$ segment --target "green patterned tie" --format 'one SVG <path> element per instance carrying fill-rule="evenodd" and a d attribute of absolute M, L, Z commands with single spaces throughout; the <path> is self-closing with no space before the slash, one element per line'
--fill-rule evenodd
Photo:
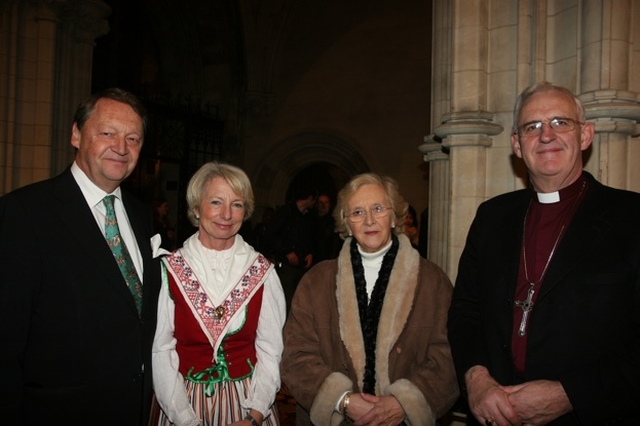
<path fill-rule="evenodd" d="M 122 241 L 114 209 L 114 203 L 115 195 L 108 195 L 102 200 L 106 208 L 105 231 L 105 237 L 117 263 L 134 299 L 139 315 L 142 307 L 142 284 L 139 278 L 128 250 L 124 241 Z"/>

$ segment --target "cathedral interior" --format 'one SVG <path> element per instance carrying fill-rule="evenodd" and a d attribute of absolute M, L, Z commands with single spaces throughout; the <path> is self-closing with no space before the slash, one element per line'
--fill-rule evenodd
<path fill-rule="evenodd" d="M 594 121 L 596 137 L 585 159 L 585 169 L 606 185 L 640 192 L 640 94 L 640 2 L 629 0 L 405 0 L 397 2 L 382 0 L 226 0 L 1 0 L 0 5 L 0 195 L 58 174 L 72 162 L 74 151 L 69 143 L 74 107 L 91 92 L 116 85 L 140 96 L 151 116 L 140 161 L 125 185 L 150 203 L 155 197 L 167 198 L 180 241 L 195 230 L 186 222 L 185 190 L 189 177 L 202 163 L 216 159 L 242 167 L 251 178 L 256 200 L 255 224 L 265 209 L 286 203 L 299 185 L 311 185 L 333 197 L 354 174 L 371 171 L 397 179 L 404 198 L 420 213 L 428 210 L 428 256 L 455 281 L 460 253 L 478 205 L 490 197 L 527 186 L 523 165 L 514 159 L 509 139 L 514 101 L 520 91 L 535 81 L 549 81 L 569 87 L 584 102 L 587 120 Z"/>
<path fill-rule="evenodd" d="M 382 1 L 268 2 L 104 0 L 110 11 L 107 17 L 109 32 L 95 39 L 91 80 L 91 91 L 118 85 L 139 95 L 150 110 L 151 119 L 141 161 L 129 184 L 142 196 L 168 198 L 180 233 L 192 231 L 184 219 L 184 188 L 189 177 L 204 161 L 219 160 L 239 165 L 247 171 L 255 188 L 257 209 L 253 219 L 258 220 L 263 207 L 275 207 L 287 201 L 296 184 L 311 185 L 332 197 L 351 176 L 367 171 L 390 175 L 400 181 L 404 196 L 420 212 L 427 207 L 428 167 L 417 148 L 429 132 L 430 76 L 430 1 L 408 1 L 398 5 Z"/>
<path fill-rule="evenodd" d="M 74 108 L 92 91 L 117 85 L 138 95 L 151 112 L 141 161 L 126 185 L 146 199 L 166 197 L 180 239 L 194 231 L 185 221 L 184 189 L 191 173 L 205 161 L 220 160 L 241 166 L 251 178 L 257 202 L 252 222 L 259 222 L 262 210 L 284 204 L 299 185 L 310 184 L 333 196 L 355 174 L 370 171 L 395 178 L 405 199 L 420 213 L 428 211 L 428 258 L 455 280 L 460 253 L 478 205 L 491 197 L 527 186 L 524 165 L 513 155 L 510 139 L 516 95 L 535 81 L 548 81 L 565 86 L 581 97 L 587 119 L 595 123 L 595 139 L 585 158 L 585 169 L 607 186 L 640 191 L 640 144 L 640 42 L 640 3 L 630 0 L 523 1 L 519 0 L 406 0 L 398 3 L 381 0 L 272 1 L 250 0 L 5 0 L 0 3 L 0 194 L 57 175 L 71 163 L 74 152 L 69 140 Z"/>

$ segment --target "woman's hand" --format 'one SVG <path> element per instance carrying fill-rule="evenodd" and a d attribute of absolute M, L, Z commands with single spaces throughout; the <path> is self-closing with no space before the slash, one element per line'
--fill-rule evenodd
<path fill-rule="evenodd" d="M 258 411 L 254 410 L 251 410 L 249 414 L 250 414 L 250 416 L 254 418 L 256 422 L 260 425 L 262 425 L 264 418 L 262 414 Z M 229 424 L 229 426 L 253 426 L 252 422 L 248 419 L 243 419 L 243 420 Z"/>
<path fill-rule="evenodd" d="M 404 420 L 405 416 L 404 410 L 396 398 L 392 396 L 376 396 L 368 394 L 357 394 L 362 402 L 358 404 L 358 407 L 370 407 L 369 410 L 363 413 L 354 413 L 352 409 L 351 401 L 346 413 L 355 421 L 354 426 L 362 426 L 366 425 L 373 426 L 397 426 Z M 356 419 L 356 414 L 360 414 Z M 355 394 L 350 397 L 354 398 Z"/>
<path fill-rule="evenodd" d="M 349 403 L 346 409 L 346 416 L 353 420 L 357 420 L 368 412 L 373 408 L 373 404 L 367 401 L 363 398 L 363 394 L 359 393 L 351 393 L 349 396 Z"/>

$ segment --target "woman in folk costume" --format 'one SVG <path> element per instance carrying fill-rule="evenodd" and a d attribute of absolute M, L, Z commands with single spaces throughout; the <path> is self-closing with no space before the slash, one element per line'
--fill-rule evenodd
<path fill-rule="evenodd" d="M 297 289 L 284 333 L 285 348 L 281 365 L 282 378 L 297 402 L 297 424 L 334 425 L 355 421 L 357 425 L 433 425 L 456 401 L 458 390 L 446 332 L 447 313 L 452 292 L 451 282 L 440 268 L 420 256 L 403 232 L 403 221 L 407 211 L 407 204 L 401 196 L 394 180 L 374 174 L 365 174 L 354 177 L 340 192 L 334 214 L 338 230 L 346 239 L 337 259 L 321 262 L 305 274 Z"/>
<path fill-rule="evenodd" d="M 168 275 L 168 285 L 163 286 L 159 300 L 157 329 L 153 347 L 153 373 L 156 398 L 162 410 L 157 424 L 187 426 L 197 425 L 214 426 L 231 424 L 249 426 L 279 424 L 274 402 L 280 383 L 279 366 L 282 350 L 282 329 L 285 318 L 285 302 L 279 279 L 271 263 L 249 245 L 237 234 L 244 220 L 248 219 L 254 208 L 253 192 L 247 175 L 240 168 L 211 161 L 201 167 L 190 180 L 187 190 L 188 213 L 191 221 L 199 229 L 182 247 L 163 259 Z"/>

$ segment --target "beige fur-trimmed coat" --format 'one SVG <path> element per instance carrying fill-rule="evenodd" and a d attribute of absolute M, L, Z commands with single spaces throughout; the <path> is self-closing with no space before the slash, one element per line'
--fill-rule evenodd
<path fill-rule="evenodd" d="M 459 394 L 447 337 L 446 323 L 452 290 L 451 283 L 443 271 L 433 263 L 421 258 L 404 235 L 399 235 L 400 244 L 387 289 L 381 314 L 376 345 L 376 394 L 395 396 L 406 413 L 407 423 L 413 426 L 431 425 L 452 406 Z M 294 297 L 290 314 L 284 330 L 284 351 L 281 365 L 282 379 L 300 406 L 309 413 L 311 423 L 318 426 L 339 425 L 345 420 L 334 409 L 339 398 L 347 391 L 359 392 L 362 387 L 365 364 L 365 352 L 350 256 L 350 237 L 344 244 L 338 259 L 322 262 L 310 270 L 302 279 Z M 299 409 L 297 424 L 305 424 L 309 420 L 301 419 Z"/>

